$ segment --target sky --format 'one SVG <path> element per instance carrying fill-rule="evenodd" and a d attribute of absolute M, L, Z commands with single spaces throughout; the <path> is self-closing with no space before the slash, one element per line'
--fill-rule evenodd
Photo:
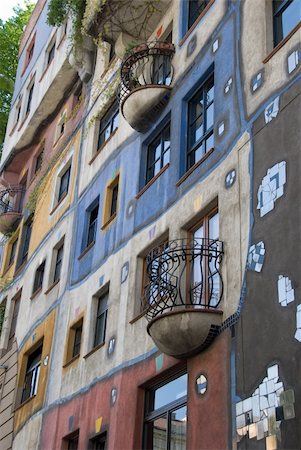
<path fill-rule="evenodd" d="M 0 18 L 5 21 L 6 20 L 14 14 L 13 9 L 15 6 L 19 5 L 22 7 L 24 7 L 24 0 L 1 0 L 0 9 Z"/>

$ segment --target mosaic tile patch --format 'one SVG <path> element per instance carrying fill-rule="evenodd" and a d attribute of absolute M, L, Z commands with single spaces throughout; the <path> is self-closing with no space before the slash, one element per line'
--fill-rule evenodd
<path fill-rule="evenodd" d="M 300 60 L 300 56 L 298 51 L 297 50 L 293 52 L 288 56 L 287 62 L 288 66 L 288 72 L 289 74 L 293 72 L 297 67 L 299 64 Z"/>
<path fill-rule="evenodd" d="M 197 35 L 195 34 L 189 42 L 187 46 L 187 57 L 189 57 L 194 51 L 196 47 L 197 41 Z"/>
<path fill-rule="evenodd" d="M 279 275 L 278 280 L 278 300 L 282 307 L 283 306 L 287 306 L 287 305 L 295 300 L 295 295 L 291 280 L 289 278 L 282 275 Z"/>
<path fill-rule="evenodd" d="M 296 318 L 296 332 L 294 337 L 300 342 L 301 342 L 301 305 L 300 303 L 297 307 Z"/>
<path fill-rule="evenodd" d="M 108 349 L 108 354 L 109 356 L 112 355 L 115 349 L 116 339 L 117 338 L 113 337 L 109 340 Z"/>
<path fill-rule="evenodd" d="M 228 172 L 225 178 L 225 187 L 228 188 L 232 187 L 236 179 L 236 171 L 237 170 L 233 169 L 232 170 Z"/>
<path fill-rule="evenodd" d="M 218 135 L 220 136 L 224 133 L 225 129 L 225 125 L 224 122 L 221 122 L 218 126 Z"/>
<path fill-rule="evenodd" d="M 279 96 L 278 96 L 266 107 L 264 112 L 265 122 L 266 124 L 270 122 L 275 118 L 277 117 L 279 110 L 279 100 L 280 100 Z"/>
<path fill-rule="evenodd" d="M 251 89 L 254 93 L 263 83 L 263 73 L 262 71 L 258 73 L 257 73 L 253 79 L 251 81 Z"/>
<path fill-rule="evenodd" d="M 102 417 L 98 417 L 95 421 L 95 433 L 99 433 L 101 429 L 102 423 Z"/>
<path fill-rule="evenodd" d="M 225 86 L 224 89 L 225 94 L 227 94 L 230 90 L 232 86 L 233 81 L 232 77 L 230 77 Z"/>
<path fill-rule="evenodd" d="M 123 266 L 121 270 L 121 283 L 124 283 L 127 279 L 129 272 L 129 262 L 126 262 Z"/>
<path fill-rule="evenodd" d="M 111 391 L 111 405 L 114 406 L 116 402 L 117 398 L 117 388 L 113 387 Z"/>
<path fill-rule="evenodd" d="M 281 438 L 281 431 L 280 427 L 282 420 L 288 420 L 295 417 L 294 405 L 295 401 L 294 391 L 291 389 L 285 390 L 283 383 L 279 378 L 279 372 L 278 363 L 267 368 L 267 375 L 255 390 L 252 396 L 236 403 L 236 419 L 237 443 L 244 437 L 260 440 L 265 438 L 265 446 L 266 450 L 274 448 L 277 449 L 277 436 Z M 271 447 L 271 443 L 276 443 L 276 447 Z"/>
<path fill-rule="evenodd" d="M 277 199 L 279 199 L 284 193 L 284 186 L 286 182 L 286 161 L 281 162 L 276 164 L 271 168 L 267 169 L 267 175 L 263 178 L 258 190 L 257 196 L 258 202 L 257 207 L 260 211 L 260 217 L 262 217 L 266 214 L 274 209 L 274 205 Z"/>
<path fill-rule="evenodd" d="M 203 395 L 206 393 L 207 389 L 207 379 L 205 375 L 203 374 L 202 374 L 197 378 L 196 383 L 197 393 L 201 395 Z"/>
<path fill-rule="evenodd" d="M 164 354 L 161 354 L 157 356 L 155 360 L 156 366 L 156 371 L 158 371 L 162 369 L 163 367 L 164 358 Z"/>
<path fill-rule="evenodd" d="M 250 247 L 248 256 L 247 267 L 250 270 L 258 272 L 261 272 L 263 266 L 265 255 L 265 247 L 264 242 L 260 241 L 260 242 L 251 246 Z"/>
<path fill-rule="evenodd" d="M 213 44 L 212 49 L 213 53 L 214 53 L 218 50 L 219 46 L 219 41 L 220 40 L 216 39 Z"/>

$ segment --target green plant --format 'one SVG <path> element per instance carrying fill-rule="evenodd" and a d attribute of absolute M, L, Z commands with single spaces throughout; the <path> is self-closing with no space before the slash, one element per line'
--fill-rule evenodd
<path fill-rule="evenodd" d="M 81 30 L 82 26 L 82 21 L 86 5 L 86 0 L 50 0 L 49 4 L 48 9 L 47 21 L 49 25 L 56 26 L 60 26 L 66 21 L 68 17 L 72 17 L 73 31 L 72 39 L 75 44 L 80 44 L 82 41 L 82 34 Z"/>
<path fill-rule="evenodd" d="M 0 335 L 1 333 L 3 324 L 5 315 L 5 305 L 6 307 L 5 303 L 1 303 L 3 304 L 0 304 Z"/>

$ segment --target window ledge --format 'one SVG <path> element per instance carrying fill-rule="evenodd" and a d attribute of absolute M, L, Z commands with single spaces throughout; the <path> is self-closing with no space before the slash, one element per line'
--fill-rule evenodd
<path fill-rule="evenodd" d="M 136 196 L 136 199 L 140 198 L 145 191 L 159 178 L 161 174 L 165 172 L 166 170 L 170 165 L 170 163 L 167 163 L 164 167 L 160 169 L 160 170 L 145 186 L 140 190 Z"/>
<path fill-rule="evenodd" d="M 211 148 L 204 156 L 187 171 L 177 182 L 176 185 L 178 187 L 190 176 L 193 171 L 198 167 L 211 155 L 214 150 L 214 148 Z"/>
<path fill-rule="evenodd" d="M 28 112 L 27 112 L 20 124 L 17 130 L 18 131 L 20 131 L 29 115 L 30 111 Z"/>
<path fill-rule="evenodd" d="M 278 43 L 276 47 L 274 47 L 274 48 L 262 62 L 265 64 L 283 47 L 286 43 L 301 27 L 301 20 L 291 31 L 283 40 Z"/>
<path fill-rule="evenodd" d="M 94 239 L 82 252 L 79 256 L 78 259 L 79 260 L 83 258 L 95 244 L 96 241 Z"/>
<path fill-rule="evenodd" d="M 128 323 L 133 324 L 141 318 L 145 316 L 146 312 L 147 311 L 144 311 L 140 313 L 133 318 L 133 319 Z"/>
<path fill-rule="evenodd" d="M 34 395 L 30 397 L 20 404 L 14 409 L 14 413 L 15 412 L 19 410 L 24 406 L 29 403 L 35 398 L 36 398 L 36 395 Z"/>
<path fill-rule="evenodd" d="M 59 201 L 52 210 L 49 214 L 50 215 L 52 215 L 58 208 L 66 197 L 67 197 L 68 193 L 68 192 L 64 193 L 63 195 Z"/>
<path fill-rule="evenodd" d="M 33 292 L 30 298 L 30 300 L 32 300 L 42 291 L 42 287 L 40 287 L 35 291 Z"/>
<path fill-rule="evenodd" d="M 63 365 L 63 368 L 67 368 L 70 365 L 80 357 L 80 352 L 79 354 L 73 357 L 67 362 Z"/>
<path fill-rule="evenodd" d="M 50 285 L 49 287 L 44 293 L 46 296 L 60 281 L 60 279 L 57 280 Z"/>
<path fill-rule="evenodd" d="M 101 348 L 104 347 L 105 343 L 105 341 L 103 342 L 100 344 L 99 344 L 93 348 L 85 355 L 82 357 L 85 359 L 87 358 Z"/>
<path fill-rule="evenodd" d="M 204 16 L 210 8 L 214 2 L 216 0 L 211 0 L 200 14 L 196 20 L 188 30 L 180 42 L 179 44 L 180 48 L 192 33 L 195 29 Z"/>
<path fill-rule="evenodd" d="M 90 165 L 91 165 L 103 149 L 106 146 L 116 133 L 118 129 L 118 126 L 111 134 L 107 140 L 98 148 L 96 152 L 88 163 Z"/>
<path fill-rule="evenodd" d="M 112 223 L 116 217 L 117 215 L 116 211 L 103 225 L 101 228 L 101 230 L 103 230 L 108 227 L 108 225 Z"/>

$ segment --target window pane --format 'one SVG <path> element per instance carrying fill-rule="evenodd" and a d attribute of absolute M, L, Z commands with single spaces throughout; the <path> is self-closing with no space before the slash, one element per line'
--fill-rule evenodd
<path fill-rule="evenodd" d="M 170 450 L 186 450 L 186 437 L 187 415 L 187 407 L 185 406 L 181 408 L 172 412 L 171 415 L 171 424 L 170 445 Z"/>
<path fill-rule="evenodd" d="M 297 25 L 301 18 L 301 4 L 300 0 L 294 0 L 293 2 L 289 4 L 287 8 L 284 11 L 282 15 L 282 38 L 285 38 L 296 25 Z"/>
<path fill-rule="evenodd" d="M 206 151 L 207 153 L 210 149 L 214 148 L 214 134 L 212 133 L 206 140 L 206 144 L 205 142 L 206 147 Z"/>
<path fill-rule="evenodd" d="M 146 448 L 149 450 L 165 450 L 167 447 L 167 429 L 168 423 L 167 418 L 167 414 L 163 415 L 165 416 L 160 417 L 149 423 L 148 422 L 146 427 L 147 437 L 147 441 Z"/>
<path fill-rule="evenodd" d="M 187 374 L 184 374 L 161 387 L 156 390 L 154 394 L 154 410 L 155 410 L 174 401 L 183 397 L 187 395 Z"/>
<path fill-rule="evenodd" d="M 219 215 L 217 212 L 216 214 L 212 216 L 209 220 L 209 238 L 212 239 L 218 239 L 219 237 Z"/>
<path fill-rule="evenodd" d="M 206 127 L 206 131 L 212 127 L 214 122 L 214 104 L 212 103 L 206 111 L 206 122 L 207 120 Z"/>

